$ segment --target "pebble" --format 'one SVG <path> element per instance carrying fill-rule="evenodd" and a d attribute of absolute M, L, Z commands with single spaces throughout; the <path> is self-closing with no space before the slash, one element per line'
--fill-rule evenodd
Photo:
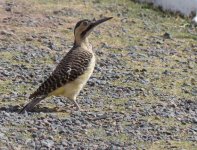
<path fill-rule="evenodd" d="M 41 142 L 42 146 L 46 146 L 47 148 L 51 148 L 54 144 L 55 143 L 51 140 L 47 139 L 48 140 L 42 140 Z"/>

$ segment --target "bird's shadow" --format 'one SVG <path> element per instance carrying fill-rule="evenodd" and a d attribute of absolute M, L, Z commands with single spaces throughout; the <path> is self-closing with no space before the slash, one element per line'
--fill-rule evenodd
<path fill-rule="evenodd" d="M 39 112 L 48 113 L 59 112 L 63 112 L 66 110 L 61 109 L 63 110 L 59 110 L 55 107 L 53 108 L 45 107 L 35 107 L 30 111 L 28 112 L 34 112 L 41 113 Z M 11 105 L 7 106 L 1 106 L 0 108 L 0 112 L 1 112 L 3 111 L 12 113 L 16 112 L 14 113 L 19 113 L 22 108 L 23 107 L 21 107 L 18 105 Z"/>

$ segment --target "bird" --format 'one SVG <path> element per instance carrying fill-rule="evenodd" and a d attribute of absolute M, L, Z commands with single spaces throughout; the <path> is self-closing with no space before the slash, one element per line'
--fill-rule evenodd
<path fill-rule="evenodd" d="M 81 20 L 75 25 L 74 32 L 74 40 L 73 47 L 69 51 L 62 59 L 53 71 L 45 81 L 40 85 L 36 91 L 30 94 L 29 98 L 31 101 L 24 106 L 18 113 L 23 113 L 27 111 L 31 111 L 39 102 L 47 97 L 54 96 L 62 96 L 66 97 L 74 102 L 74 106 L 80 111 L 82 110 L 76 100 L 77 97 L 82 89 L 85 85 L 92 74 L 94 69 L 96 60 L 94 51 L 92 50 L 92 46 L 89 42 L 88 37 L 95 27 L 102 23 L 103 23 L 113 18 L 114 17 L 106 17 L 97 20 L 93 19 L 91 20 L 85 19 Z"/>

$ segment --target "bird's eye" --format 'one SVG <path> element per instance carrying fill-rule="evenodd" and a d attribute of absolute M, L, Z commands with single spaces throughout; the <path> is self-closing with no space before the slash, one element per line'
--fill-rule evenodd
<path fill-rule="evenodd" d="M 88 24 L 88 21 L 84 21 L 83 24 L 85 26 L 89 25 Z"/>

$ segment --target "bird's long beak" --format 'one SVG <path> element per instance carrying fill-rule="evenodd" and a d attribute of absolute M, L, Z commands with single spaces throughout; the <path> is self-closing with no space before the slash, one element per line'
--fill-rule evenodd
<path fill-rule="evenodd" d="M 91 26 L 93 28 L 98 25 L 104 22 L 113 18 L 114 17 L 108 17 L 94 21 L 92 21 Z"/>
<path fill-rule="evenodd" d="M 85 35 L 88 36 L 91 30 L 92 32 L 93 28 L 102 23 L 113 18 L 114 17 L 108 17 L 98 20 L 92 20 L 90 24 L 86 30 L 81 33 L 81 36 L 84 37 Z"/>

